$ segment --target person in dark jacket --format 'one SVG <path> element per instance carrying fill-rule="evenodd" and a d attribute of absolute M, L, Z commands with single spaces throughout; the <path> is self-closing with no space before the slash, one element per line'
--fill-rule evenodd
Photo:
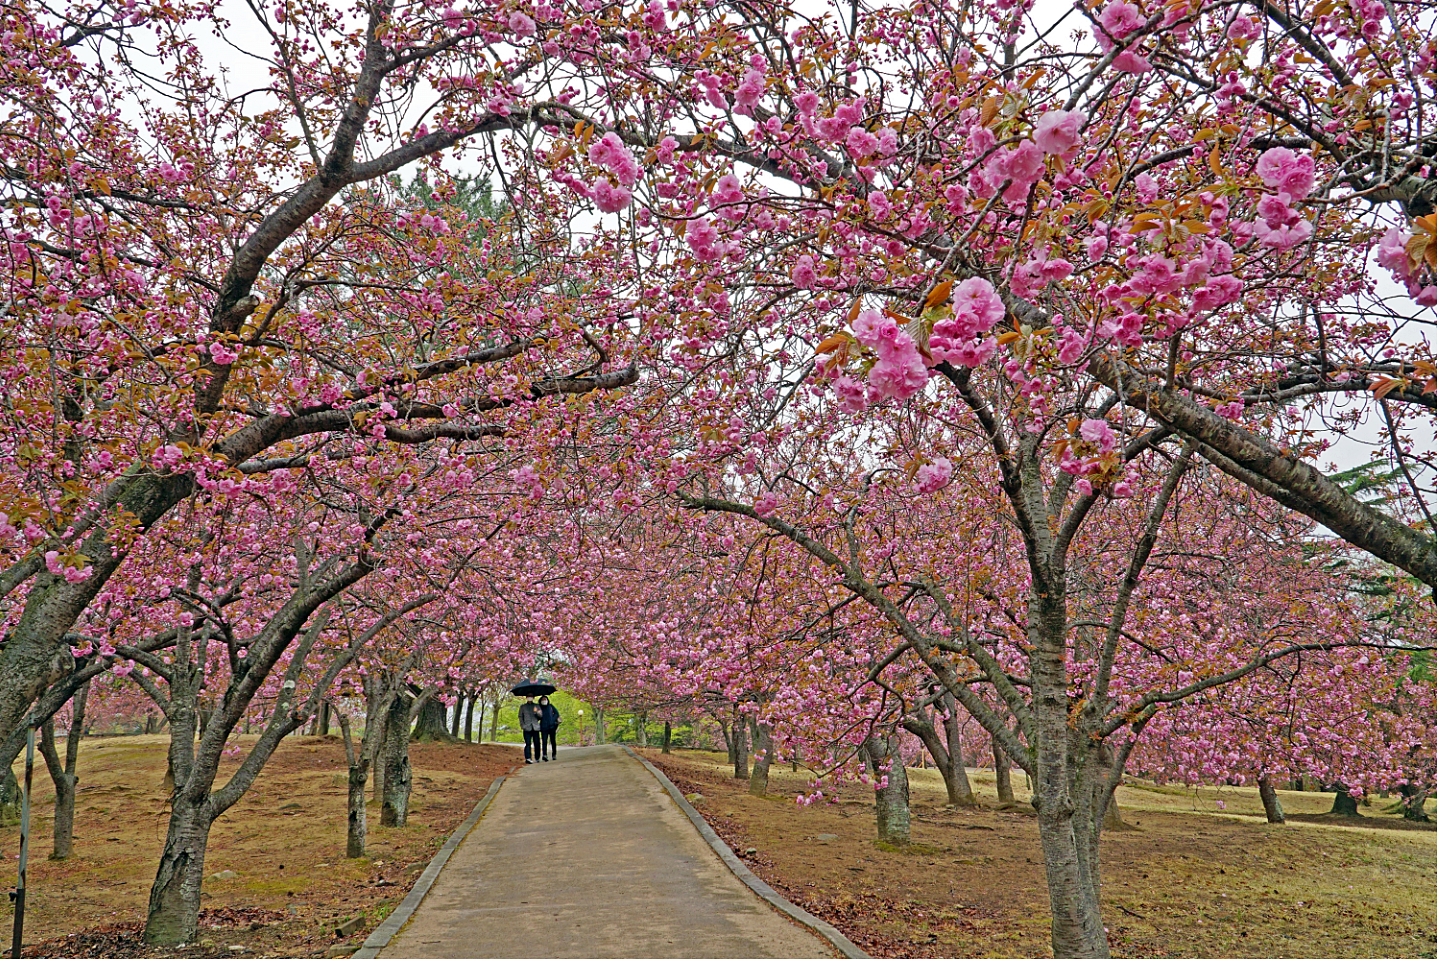
<path fill-rule="evenodd" d="M 557 759 L 557 730 L 560 724 L 560 714 L 555 706 L 550 703 L 547 696 L 542 696 L 539 701 L 540 725 L 540 744 L 541 760 Z"/>
<path fill-rule="evenodd" d="M 535 761 L 539 761 L 541 753 L 541 707 L 535 704 L 532 698 L 527 698 L 526 703 L 520 707 L 518 714 L 520 726 L 523 734 L 525 746 L 524 752 L 526 765 Z"/>

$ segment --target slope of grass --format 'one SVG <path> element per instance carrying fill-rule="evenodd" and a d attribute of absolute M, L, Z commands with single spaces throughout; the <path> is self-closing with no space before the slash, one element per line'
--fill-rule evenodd
<path fill-rule="evenodd" d="M 369 856 L 355 860 L 345 859 L 346 785 L 343 748 L 335 738 L 293 737 L 284 742 L 249 793 L 214 825 L 207 854 L 201 944 L 161 955 L 206 956 L 319 956 L 335 943 L 359 943 L 405 893 L 449 833 L 464 819 L 495 777 L 508 771 L 520 757 L 512 747 L 413 744 L 414 789 L 408 826 L 396 829 L 380 828 L 378 806 L 369 807 Z M 25 945 L 48 955 L 73 956 L 149 954 L 135 943 L 167 828 L 167 794 L 163 788 L 167 735 L 87 739 L 80 754 L 74 854 L 63 862 L 49 861 L 54 793 L 42 764 L 36 769 L 25 931 Z M 0 850 L 14 873 L 19 827 L 0 827 Z M 367 920 L 356 934 L 337 941 L 334 925 L 362 914 Z M 10 934 L 13 910 L 0 903 L 0 931 Z M 223 779 L 239 760 L 229 761 Z"/>
<path fill-rule="evenodd" d="M 1106 834 L 1102 847 L 1105 918 L 1114 955 L 1136 957 L 1433 957 L 1435 953 L 1435 835 L 1369 809 L 1358 822 L 1266 825 L 1255 789 L 1233 787 L 1189 789 L 1137 785 L 1119 791 L 1123 817 L 1133 830 Z M 800 905 L 832 923 L 872 955 L 902 957 L 1048 956 L 1048 903 L 1035 817 L 1027 805 L 999 811 L 992 772 L 969 771 L 982 808 L 947 808 L 938 773 L 911 769 L 915 845 L 906 850 L 876 846 L 872 794 L 855 785 L 841 789 L 837 801 L 799 808 L 794 797 L 810 789 L 808 774 L 775 767 L 767 799 L 750 797 L 745 783 L 733 779 L 722 753 L 681 751 L 670 755 L 646 754 L 686 791 L 704 795 L 697 807 L 734 848 L 762 878 Z M 1283 792 L 1285 809 L 1300 816 L 1328 811 L 1333 794 Z M 1014 772 L 1016 798 L 1027 799 L 1023 774 Z"/>

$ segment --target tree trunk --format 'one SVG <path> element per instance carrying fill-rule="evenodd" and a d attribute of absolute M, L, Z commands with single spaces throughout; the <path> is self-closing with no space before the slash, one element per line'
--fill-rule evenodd
<path fill-rule="evenodd" d="M 1400 787 L 1403 803 L 1402 815 L 1404 820 L 1418 822 L 1429 822 L 1430 818 L 1425 810 L 1425 803 L 1430 793 L 1421 787 L 1405 784 Z"/>
<path fill-rule="evenodd" d="M 959 708 L 952 694 L 947 691 L 943 697 L 942 702 L 947 714 L 944 724 L 945 739 L 952 766 L 952 776 L 960 797 L 968 805 L 978 805 L 968 778 L 963 754 L 961 729 L 959 715 Z M 948 791 L 949 779 L 947 775 L 946 782 Z"/>
<path fill-rule="evenodd" d="M 348 717 L 337 710 L 335 714 L 338 718 L 347 762 L 347 835 L 346 852 L 347 858 L 359 858 L 365 856 L 367 840 L 367 820 L 365 790 L 366 782 L 371 766 L 371 757 L 363 743 L 357 751 Z M 371 738 L 368 732 L 366 738 Z"/>
<path fill-rule="evenodd" d="M 864 741 L 861 748 L 871 774 L 876 781 L 875 796 L 875 807 L 878 837 L 881 842 L 898 845 L 908 844 L 910 840 L 910 828 L 909 787 L 903 761 L 899 754 L 900 739 L 897 732 L 887 737 L 872 733 Z"/>
<path fill-rule="evenodd" d="M 78 755 L 85 725 L 86 706 L 90 684 L 88 680 L 77 689 L 71 701 L 71 719 L 66 741 L 66 750 L 63 762 L 60 758 L 54 742 L 53 717 L 45 722 L 42 728 L 41 750 L 55 787 L 55 800 L 52 849 L 51 859 L 62 860 L 70 857 L 73 847 L 74 808 L 76 795 Z"/>
<path fill-rule="evenodd" d="M 376 803 L 383 803 L 385 768 L 382 761 L 386 743 L 386 725 L 388 714 L 388 707 L 384 701 L 383 683 L 376 682 L 373 692 L 367 690 L 366 732 L 364 738 L 364 744 L 369 748 L 371 781 L 371 800 Z"/>
<path fill-rule="evenodd" d="M 748 739 L 744 719 L 739 716 L 732 727 L 733 755 L 733 776 L 737 779 L 748 779 L 750 775 Z"/>
<path fill-rule="evenodd" d="M 1358 806 L 1360 801 L 1351 795 L 1342 786 L 1337 788 L 1331 814 L 1347 816 L 1359 816 Z"/>
<path fill-rule="evenodd" d="M 769 775 L 773 752 L 773 743 L 769 726 L 752 721 L 750 730 L 755 750 L 754 760 L 749 780 L 749 795 L 762 797 L 767 793 Z"/>
<path fill-rule="evenodd" d="M 418 716 L 411 739 L 418 741 L 453 742 L 449 729 L 449 724 L 445 705 L 436 695 L 425 699 Z M 405 724 L 408 728 L 408 717 Z M 412 707 L 412 699 L 408 704 Z"/>
<path fill-rule="evenodd" d="M 724 722 L 721 719 L 718 724 L 721 730 L 726 749 L 727 759 L 727 764 L 731 766 L 735 766 L 736 756 L 735 745 L 731 732 L 731 728 Z"/>
<path fill-rule="evenodd" d="M 145 942 L 152 945 L 171 946 L 194 942 L 197 935 L 205 856 L 211 821 L 204 806 L 195 804 L 180 793 L 171 798 L 172 810 L 165 843 L 155 881 L 150 894 L 144 936 Z"/>
<path fill-rule="evenodd" d="M 55 782 L 55 802 L 53 828 L 53 839 L 51 859 L 58 860 L 66 859 L 72 854 L 76 786 L 79 778 L 72 774 L 62 774 L 60 779 Z"/>
<path fill-rule="evenodd" d="M 1104 809 L 1102 827 L 1103 831 L 1127 831 L 1134 828 L 1123 821 L 1119 806 L 1114 794 L 1110 794 Z"/>
<path fill-rule="evenodd" d="M 672 729 L 671 722 L 667 721 L 664 724 L 662 747 L 662 754 L 671 754 Z"/>
<path fill-rule="evenodd" d="M 414 699 L 403 686 L 391 703 L 387 714 L 383 751 L 384 782 L 382 800 L 381 825 L 387 827 L 402 827 L 406 824 L 411 786 L 411 769 L 408 749 L 410 738 L 410 712 Z"/>
<path fill-rule="evenodd" d="M 496 699 L 491 705 L 490 709 L 491 713 L 490 730 L 490 742 L 498 742 L 498 717 L 500 705 L 499 699 Z"/>
<path fill-rule="evenodd" d="M 1279 798 L 1272 782 L 1267 775 L 1261 775 L 1258 780 L 1259 795 L 1265 812 L 1267 822 L 1273 824 L 1285 824 L 1285 816 Z"/>
<path fill-rule="evenodd" d="M 1031 586 L 1029 636 L 1034 645 L 1030 660 L 1034 740 L 1035 790 L 1034 794 L 1051 908 L 1051 943 L 1055 957 L 1085 958 L 1108 957 L 1108 946 L 1101 916 L 1097 859 L 1100 815 L 1095 809 L 1094 774 L 1087 769 L 1082 753 L 1089 740 L 1070 726 L 1069 686 L 1066 669 L 1066 606 L 1063 586 Z M 1008 774 L 1009 760 L 1001 747 L 996 745 L 996 770 Z M 1082 750 L 1074 752 L 1071 735 Z"/>
<path fill-rule="evenodd" d="M 472 693 L 466 702 L 465 709 L 464 732 L 464 739 L 466 743 L 473 743 L 474 724 L 475 697 Z M 483 713 L 480 720 L 481 730 L 483 729 Z"/>
<path fill-rule="evenodd" d="M 976 806 L 977 802 L 967 778 L 959 748 L 960 741 L 957 720 L 953 715 L 945 724 L 949 741 L 948 749 L 942 742 L 929 717 L 920 712 L 905 718 L 903 724 L 905 728 L 920 738 L 929 757 L 933 759 L 945 782 L 948 803 L 957 806 Z"/>
<path fill-rule="evenodd" d="M 462 692 L 456 698 L 449 721 L 449 729 L 450 741 L 459 741 L 460 728 L 462 721 L 462 714 L 464 699 Z"/>
<path fill-rule="evenodd" d="M 992 737 L 992 751 L 994 756 L 996 779 L 996 785 L 999 801 L 1003 805 L 1012 805 L 1015 801 L 1012 787 L 1010 761 L 999 742 L 998 738 Z"/>
<path fill-rule="evenodd" d="M 348 767 L 347 832 L 346 854 L 348 858 L 359 858 L 365 856 L 367 839 L 367 820 L 365 791 L 370 763 L 363 753 L 357 753 L 355 763 Z"/>
<path fill-rule="evenodd" d="M 383 762 L 384 745 L 383 738 L 383 732 L 381 732 L 379 740 L 377 740 L 373 757 L 371 761 L 371 790 L 370 801 L 377 804 L 382 804 L 384 797 L 384 788 L 385 768 Z"/>
<path fill-rule="evenodd" d="M 50 859 L 61 860 L 68 858 L 72 850 L 73 824 L 76 778 L 72 772 L 67 772 L 59 756 L 54 739 L 54 721 L 52 716 L 42 724 L 39 744 L 43 758 L 54 786 L 55 798 L 52 852 Z"/>

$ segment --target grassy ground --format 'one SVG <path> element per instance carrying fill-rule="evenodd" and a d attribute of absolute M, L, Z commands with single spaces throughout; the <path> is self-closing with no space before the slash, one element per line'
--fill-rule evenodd
<path fill-rule="evenodd" d="M 249 793 L 214 825 L 206 861 L 207 880 L 202 901 L 202 944 L 165 956 L 321 956 L 334 944 L 358 944 L 404 895 L 449 833 L 464 819 L 495 777 L 508 771 L 521 758 L 515 747 L 427 744 L 412 745 L 413 791 L 408 826 L 397 829 L 380 828 L 378 806 L 369 809 L 369 857 L 345 860 L 346 793 L 344 751 L 336 738 L 292 737 L 279 749 Z M 80 755 L 74 855 L 63 862 L 49 861 L 54 793 L 42 764 L 37 765 L 25 932 L 27 955 L 100 956 L 145 954 L 136 939 L 167 828 L 167 795 L 162 787 L 168 736 L 87 739 Z M 13 874 L 19 827 L 0 828 L 0 847 Z M 366 921 L 354 935 L 337 940 L 334 927 L 361 914 Z M 12 910 L 0 908 L 0 930 L 9 940 Z M 221 771 L 224 778 L 238 759 Z"/>
<path fill-rule="evenodd" d="M 1128 786 L 1118 793 L 1122 814 L 1132 830 L 1108 833 L 1102 845 L 1104 913 L 1114 955 L 1157 957 L 1434 957 L 1436 949 L 1436 835 L 1370 809 L 1357 821 L 1324 817 L 1333 794 L 1280 792 L 1285 811 L 1299 817 L 1282 826 L 1267 826 L 1254 789 Z M 794 796 L 809 789 L 807 774 L 774 769 L 767 799 L 750 797 L 745 783 L 733 779 L 722 753 L 683 751 L 668 756 L 646 752 L 685 791 L 704 795 L 697 807 L 730 844 L 760 876 L 793 901 L 832 923 L 871 955 L 898 957 L 1048 956 L 1048 903 L 1035 817 L 1027 806 L 1000 811 L 992 772 L 970 770 L 981 809 L 948 809 L 938 772 L 911 770 L 914 844 L 908 851 L 885 851 L 874 843 L 873 795 L 857 786 L 844 789 L 838 803 L 797 808 Z M 1015 772 L 1015 795 L 1027 799 L 1023 773 Z"/>

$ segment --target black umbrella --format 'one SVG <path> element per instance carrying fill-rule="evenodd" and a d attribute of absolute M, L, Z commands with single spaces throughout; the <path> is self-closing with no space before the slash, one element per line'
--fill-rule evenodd
<path fill-rule="evenodd" d="M 512 687 L 510 691 L 515 695 L 524 697 L 548 695 L 556 692 L 556 687 L 548 682 L 526 680 Z"/>

